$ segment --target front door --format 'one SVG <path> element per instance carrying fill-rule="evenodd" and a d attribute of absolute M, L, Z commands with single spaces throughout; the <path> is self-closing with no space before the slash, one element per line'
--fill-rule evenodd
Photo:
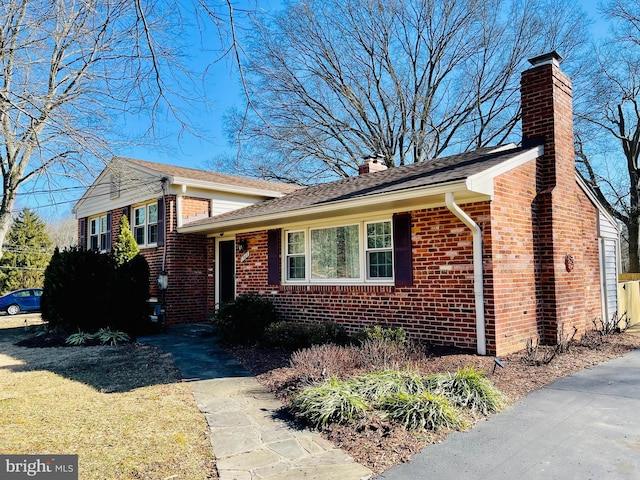
<path fill-rule="evenodd" d="M 220 305 L 235 299 L 235 244 L 234 240 L 227 240 L 225 241 L 220 241 L 218 247 L 218 295 L 217 300 Z"/>

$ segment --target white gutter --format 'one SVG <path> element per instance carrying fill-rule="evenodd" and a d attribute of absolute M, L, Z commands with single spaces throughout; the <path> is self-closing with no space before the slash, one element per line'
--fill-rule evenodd
<path fill-rule="evenodd" d="M 476 322 L 477 354 L 486 356 L 485 316 L 483 285 L 482 235 L 480 228 L 455 202 L 454 195 L 451 191 L 445 194 L 445 203 L 448 209 L 472 231 L 473 239 L 474 288 L 476 312 Z"/>
<path fill-rule="evenodd" d="M 215 217 L 210 217 L 210 223 L 192 226 L 188 224 L 179 229 L 179 233 L 218 233 L 231 230 L 238 227 L 245 227 L 249 224 L 252 228 L 256 225 L 269 225 L 296 217 L 327 214 L 335 215 L 336 211 L 343 209 L 355 209 L 361 207 L 369 207 L 374 204 L 380 206 L 381 199 L 390 204 L 420 198 L 424 195 L 425 187 L 417 187 L 393 193 L 385 193 L 368 196 L 361 198 L 329 202 L 317 205 L 302 207 L 298 209 L 294 208 L 284 211 L 247 218 L 239 218 L 223 221 L 216 221 Z M 428 189 L 428 196 L 444 195 L 446 192 L 457 191 L 464 193 L 468 190 L 465 181 L 456 181 L 440 185 L 435 188 Z"/>

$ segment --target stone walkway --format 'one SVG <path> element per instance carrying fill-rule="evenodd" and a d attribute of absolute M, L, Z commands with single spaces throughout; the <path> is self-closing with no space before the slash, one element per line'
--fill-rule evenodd
<path fill-rule="evenodd" d="M 167 333 L 139 338 L 139 342 L 156 346 L 171 354 L 185 381 L 189 382 L 198 406 L 205 415 L 211 431 L 211 440 L 220 480 L 334 480 L 358 480 L 371 478 L 372 472 L 335 447 L 315 432 L 296 428 L 282 415 L 282 404 L 232 357 L 218 347 L 208 325 L 193 324 L 171 326 Z"/>

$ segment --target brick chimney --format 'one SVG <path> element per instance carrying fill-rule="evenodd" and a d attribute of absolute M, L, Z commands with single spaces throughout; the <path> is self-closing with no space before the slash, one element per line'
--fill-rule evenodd
<path fill-rule="evenodd" d="M 575 169 L 571 81 L 560 69 L 562 57 L 555 51 L 528 60 L 532 67 L 522 73 L 521 82 L 523 146 L 544 143 L 544 155 L 537 160 L 536 175 L 536 199 L 532 207 L 535 227 L 534 238 L 534 252 L 537 275 L 536 284 L 537 324 L 540 337 L 546 343 L 555 344 L 561 335 L 571 335 L 574 326 L 580 327 L 583 323 L 584 304 L 581 300 L 585 291 L 582 255 L 583 240 L 578 225 L 581 215 L 578 203 Z M 565 265 L 565 259 L 570 255 L 576 266 L 571 272 Z"/>
<path fill-rule="evenodd" d="M 388 168 L 384 163 L 384 157 L 379 154 L 377 155 L 370 155 L 363 157 L 363 163 L 359 165 L 359 175 L 367 174 L 373 172 L 385 170 Z"/>

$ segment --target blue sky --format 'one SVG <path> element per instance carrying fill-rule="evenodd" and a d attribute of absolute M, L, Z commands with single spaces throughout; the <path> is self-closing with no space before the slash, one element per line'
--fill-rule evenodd
<path fill-rule="evenodd" d="M 199 34 L 194 34 L 192 41 L 194 47 L 190 54 L 194 67 L 202 69 L 210 64 L 205 83 L 209 106 L 191 112 L 190 120 L 198 125 L 204 138 L 199 138 L 187 132 L 180 133 L 180 125 L 170 119 L 158 127 L 164 138 L 156 146 L 120 148 L 116 153 L 123 156 L 128 156 L 146 160 L 172 164 L 187 167 L 209 169 L 207 162 L 224 152 L 233 153 L 224 134 L 224 115 L 231 107 L 242 105 L 242 95 L 236 68 L 230 59 L 224 59 L 214 64 L 210 65 L 218 54 L 212 50 L 204 51 Z M 49 197 L 28 195 L 26 191 L 22 190 L 16 210 L 31 205 L 45 220 L 50 221 L 69 216 L 76 199 L 83 193 L 79 188 L 56 196 L 57 206 L 50 208 L 45 207 L 50 204 Z M 258 8 L 270 11 L 281 8 L 281 0 L 242 0 L 233 3 L 236 10 L 236 20 L 240 28 L 246 26 L 246 17 L 243 17 L 241 10 Z M 593 0 L 578 0 L 595 21 L 593 29 L 596 34 L 602 32 L 604 24 L 599 18 L 596 8 L 597 2 Z M 130 118 L 122 121 L 123 128 L 130 132 L 145 128 L 144 119 L 134 119 Z M 205 38 L 215 38 L 215 30 L 205 32 Z"/>

